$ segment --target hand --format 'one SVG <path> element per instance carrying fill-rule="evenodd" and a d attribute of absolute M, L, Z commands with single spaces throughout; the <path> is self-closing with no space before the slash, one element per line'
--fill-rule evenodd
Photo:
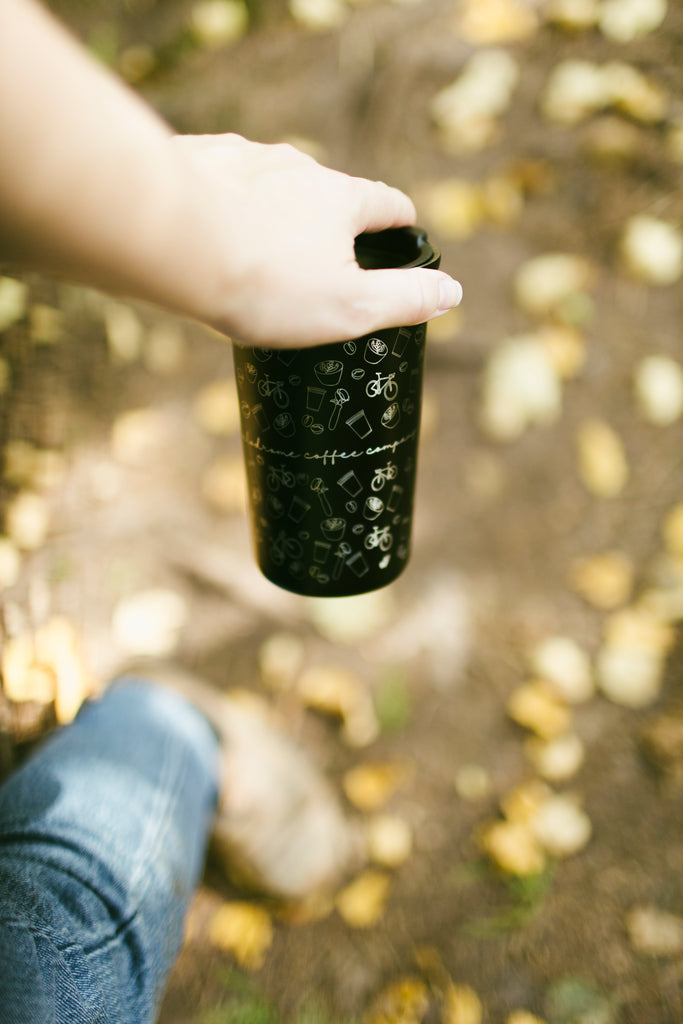
<path fill-rule="evenodd" d="M 188 188 L 194 190 L 200 218 L 213 242 L 206 251 L 215 262 L 206 268 L 208 290 L 196 312 L 200 319 L 243 342 L 272 346 L 316 344 L 353 338 L 383 327 L 424 322 L 458 304 L 462 294 L 460 285 L 443 272 L 426 269 L 361 270 L 355 259 L 354 238 L 362 232 L 410 224 L 415 221 L 415 209 L 409 198 L 394 188 L 324 168 L 308 156 L 287 145 L 260 145 L 234 135 L 173 137 L 172 144 L 187 162 Z"/>

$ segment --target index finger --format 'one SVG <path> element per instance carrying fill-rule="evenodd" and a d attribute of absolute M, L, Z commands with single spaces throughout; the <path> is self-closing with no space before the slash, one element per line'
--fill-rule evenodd
<path fill-rule="evenodd" d="M 410 225 L 415 223 L 417 215 L 413 202 L 405 193 L 380 181 L 372 181 L 355 177 L 353 180 L 356 191 L 357 210 L 356 221 L 356 233 L 380 231 L 386 228 Z"/>

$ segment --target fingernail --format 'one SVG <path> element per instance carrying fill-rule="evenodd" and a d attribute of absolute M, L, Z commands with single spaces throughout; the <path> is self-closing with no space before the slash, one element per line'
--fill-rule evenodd
<path fill-rule="evenodd" d="M 463 295 L 463 291 L 462 287 L 458 281 L 444 276 L 439 280 L 438 305 L 439 310 L 445 312 L 456 306 L 461 302 Z"/>

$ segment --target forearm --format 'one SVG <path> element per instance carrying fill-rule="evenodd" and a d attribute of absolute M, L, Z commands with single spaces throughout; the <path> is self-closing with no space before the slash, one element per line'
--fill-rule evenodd
<path fill-rule="evenodd" d="M 184 281 L 183 244 L 190 242 L 191 194 L 186 185 L 183 160 L 169 158 L 171 130 L 125 86 L 96 62 L 47 12 L 29 0 L 1 0 L 0 13 L 0 259 L 64 275 L 75 280 L 166 304 L 187 305 L 187 295 L 195 282 Z"/>
<path fill-rule="evenodd" d="M 446 273 L 420 269 L 363 271 L 354 258 L 354 239 L 359 233 L 412 223 L 416 213 L 408 196 L 383 184 L 349 176 L 323 167 L 290 147 L 258 145 L 236 136 L 174 136 L 168 126 L 123 84 L 93 60 L 34 0 L 0 0 L 0 260 L 55 273 L 69 279 L 154 303 L 195 318 L 244 341 L 265 345 L 303 345 L 341 340 L 400 323 L 420 323 L 458 303 L 462 290 Z"/>

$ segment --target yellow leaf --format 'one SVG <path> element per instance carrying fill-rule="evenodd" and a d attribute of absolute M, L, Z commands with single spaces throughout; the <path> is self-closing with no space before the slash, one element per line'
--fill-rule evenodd
<path fill-rule="evenodd" d="M 406 976 L 392 982 L 376 996 L 364 1017 L 363 1024 L 421 1024 L 429 1006 L 429 989 L 423 980 L 414 976 Z"/>
<path fill-rule="evenodd" d="M 248 31 L 249 13 L 247 5 L 240 0 L 199 0 L 193 7 L 190 14 L 191 30 L 198 44 L 208 50 L 219 49 L 239 40 Z"/>
<path fill-rule="evenodd" d="M 572 565 L 570 573 L 570 584 L 588 603 L 601 610 L 612 610 L 625 603 L 631 596 L 634 580 L 634 567 L 632 561 L 623 552 L 614 551 L 579 559 Z"/>
<path fill-rule="evenodd" d="M 568 730 L 571 724 L 571 711 L 564 702 L 546 682 L 533 680 L 520 686 L 512 693 L 507 706 L 509 716 L 518 724 L 535 732 L 538 736 L 547 739 L 560 735 Z"/>
<path fill-rule="evenodd" d="M 273 941 L 273 928 L 270 916 L 265 909 L 254 904 L 238 902 L 226 902 L 218 909 L 209 925 L 209 939 L 214 946 L 233 955 L 240 965 L 248 970 L 259 970 L 265 961 L 265 956 Z"/>
<path fill-rule="evenodd" d="M 389 877 L 384 873 L 372 870 L 366 870 L 338 894 L 336 902 L 337 908 L 344 921 L 351 927 L 361 929 L 370 928 L 377 924 L 384 911 L 389 889 Z"/>
<path fill-rule="evenodd" d="M 36 304 L 31 307 L 29 319 L 29 332 L 33 343 L 50 345 L 59 342 L 63 336 L 64 324 L 64 317 L 61 310 L 45 304 Z"/>
<path fill-rule="evenodd" d="M 546 863 L 545 853 L 540 843 L 526 823 L 515 821 L 497 821 L 488 826 L 482 834 L 480 839 L 481 847 L 494 863 L 506 873 L 522 877 L 539 874 L 544 870 Z"/>
<path fill-rule="evenodd" d="M 28 293 L 28 288 L 25 282 L 8 277 L 0 277 L 0 332 L 19 320 L 25 315 Z"/>
<path fill-rule="evenodd" d="M 9 502 L 6 512 L 6 529 L 7 533 L 14 543 L 22 550 L 35 551 L 43 545 L 47 536 L 49 525 L 49 512 L 47 503 L 44 497 L 31 491 L 21 491 Z"/>
<path fill-rule="evenodd" d="M 577 438 L 580 475 L 588 491 L 598 497 L 608 498 L 615 497 L 621 493 L 629 479 L 629 468 L 621 440 L 615 431 L 606 423 L 600 420 L 595 419 L 584 422 L 580 427 Z"/>
<path fill-rule="evenodd" d="M 412 832 L 410 826 L 400 817 L 385 814 L 376 816 L 366 823 L 366 843 L 369 857 L 375 863 L 388 868 L 397 868 L 407 860 L 412 851 Z"/>
<path fill-rule="evenodd" d="M 483 1012 L 482 1004 L 477 994 L 470 986 L 459 984 L 450 984 L 444 994 L 442 1020 L 442 1024 L 481 1024 Z"/>
<path fill-rule="evenodd" d="M 506 1020 L 506 1024 L 545 1024 L 544 1021 L 528 1011 L 519 1009 L 512 1012 Z"/>
<path fill-rule="evenodd" d="M 370 695 L 361 677 L 341 666 L 328 664 L 312 666 L 303 673 L 299 680 L 297 688 L 299 695 L 305 705 L 322 713 L 337 716 L 343 721 L 345 738 L 354 746 L 362 746 L 374 740 L 378 735 L 379 727 Z"/>
<path fill-rule="evenodd" d="M 5 645 L 2 656 L 3 690 L 9 699 L 16 702 L 29 701 L 49 703 L 54 699 L 57 721 L 62 725 L 72 720 L 84 699 L 92 693 L 92 680 L 86 666 L 78 634 L 70 622 L 62 616 L 55 616 L 33 633 L 24 633 L 9 639 Z"/>
<path fill-rule="evenodd" d="M 375 811 L 383 807 L 409 775 L 408 765 L 396 763 L 377 763 L 359 765 L 347 772 L 343 781 L 344 790 L 351 803 L 361 811 Z"/>

